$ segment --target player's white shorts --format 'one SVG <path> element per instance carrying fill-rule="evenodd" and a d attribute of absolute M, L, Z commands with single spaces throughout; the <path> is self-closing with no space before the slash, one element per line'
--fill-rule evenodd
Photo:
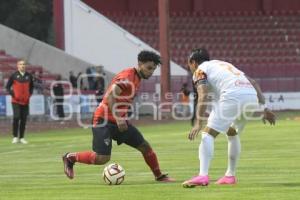
<path fill-rule="evenodd" d="M 207 126 L 221 133 L 227 133 L 228 129 L 232 127 L 236 130 L 239 135 L 242 132 L 247 122 L 254 112 L 259 110 L 258 100 L 256 95 L 241 95 L 237 97 L 232 97 L 229 99 L 224 98 L 220 100 L 212 106 L 212 110 L 210 114 L 208 119 Z"/>

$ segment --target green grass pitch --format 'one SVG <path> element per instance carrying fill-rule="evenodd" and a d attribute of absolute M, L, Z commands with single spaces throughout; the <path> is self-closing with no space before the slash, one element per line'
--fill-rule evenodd
<path fill-rule="evenodd" d="M 190 123 L 178 122 L 170 124 L 145 126 L 138 127 L 153 147 L 158 156 L 162 170 L 177 179 L 177 183 L 165 184 L 155 182 L 151 173 L 138 152 L 125 145 L 118 146 L 114 143 L 111 162 L 116 162 L 122 165 L 126 171 L 125 182 L 119 186 L 109 186 L 104 184 L 101 176 L 104 166 L 90 166 L 82 164 L 75 164 L 75 180 L 69 180 L 64 176 L 61 156 L 64 152 L 90 150 L 91 146 L 91 129 L 75 129 L 60 131 L 51 131 L 43 133 L 28 133 L 27 138 L 30 143 L 26 145 L 19 144 L 15 145 L 11 144 L 11 136 L 0 136 L 0 200 L 7 200 L 103 200 L 141 200 L 178 200 L 186 199 L 217 200 L 266 200 L 299 199 L 300 193 L 300 122 L 296 121 L 279 120 L 275 127 L 267 126 L 259 122 L 252 122 L 248 124 L 241 138 L 242 144 L 242 152 L 237 174 L 239 183 L 234 186 L 219 186 L 213 184 L 216 179 L 224 174 L 227 164 L 227 143 L 224 134 L 218 137 L 215 144 L 215 154 L 210 171 L 211 183 L 208 187 L 184 188 L 180 184 L 186 179 L 198 173 L 198 152 L 199 138 L 193 142 L 188 141 L 187 134 L 190 129 Z"/>

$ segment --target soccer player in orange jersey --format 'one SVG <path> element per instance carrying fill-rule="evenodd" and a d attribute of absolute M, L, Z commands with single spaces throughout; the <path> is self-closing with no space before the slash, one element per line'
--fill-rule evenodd
<path fill-rule="evenodd" d="M 151 77 L 157 66 L 161 64 L 160 56 L 153 52 L 149 51 L 141 51 L 138 55 L 138 66 L 125 69 L 114 77 L 106 92 L 102 101 L 99 105 L 94 113 L 93 120 L 93 126 L 92 130 L 93 134 L 93 151 L 66 153 L 63 157 L 64 171 L 68 178 L 73 179 L 74 177 L 74 172 L 73 167 L 76 162 L 88 164 L 102 165 L 108 162 L 111 158 L 112 140 L 116 141 L 118 145 L 124 143 L 136 149 L 141 152 L 147 165 L 150 167 L 155 177 L 155 181 L 166 182 L 173 182 L 174 180 L 161 172 L 156 154 L 155 153 L 148 142 L 144 138 L 140 131 L 130 124 L 126 119 L 129 108 L 132 104 L 142 79 L 147 79 Z"/>

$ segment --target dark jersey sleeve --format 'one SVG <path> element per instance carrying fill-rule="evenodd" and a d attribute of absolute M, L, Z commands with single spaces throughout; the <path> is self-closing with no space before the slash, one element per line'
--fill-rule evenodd
<path fill-rule="evenodd" d="M 9 94 L 13 96 L 14 95 L 12 87 L 14 76 L 14 74 L 12 74 L 8 80 L 6 87 L 6 89 Z"/>

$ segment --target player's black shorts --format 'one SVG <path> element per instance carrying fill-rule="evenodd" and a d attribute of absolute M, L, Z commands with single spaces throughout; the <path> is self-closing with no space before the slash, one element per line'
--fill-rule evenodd
<path fill-rule="evenodd" d="M 29 105 L 22 105 L 14 103 L 12 103 L 13 113 L 13 117 L 16 118 L 26 118 L 29 112 Z"/>
<path fill-rule="evenodd" d="M 101 155 L 111 155 L 112 144 L 112 140 L 116 141 L 118 145 L 124 143 L 132 147 L 136 148 L 141 145 L 145 141 L 144 138 L 137 128 L 130 124 L 128 124 L 128 128 L 125 132 L 120 132 L 116 124 L 111 122 L 106 122 L 106 125 L 95 127 L 92 128 L 93 136 L 93 151 Z M 104 122 L 100 120 L 100 123 Z"/>

